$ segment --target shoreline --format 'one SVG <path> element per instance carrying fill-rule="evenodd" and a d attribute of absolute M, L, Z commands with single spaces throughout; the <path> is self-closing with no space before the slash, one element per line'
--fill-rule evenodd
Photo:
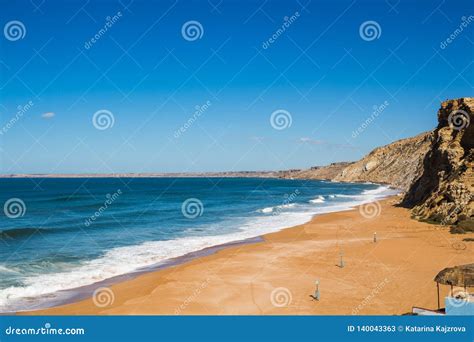
<path fill-rule="evenodd" d="M 139 274 L 130 279 L 122 279 L 105 288 L 111 302 L 96 305 L 101 293 L 93 301 L 92 290 L 105 287 L 97 283 L 89 286 L 89 296 L 82 300 L 41 310 L 16 312 L 21 315 L 129 314 L 304 314 L 402 314 L 411 311 L 411 306 L 435 307 L 436 298 L 433 278 L 443 267 L 470 262 L 469 251 L 472 247 L 462 241 L 462 237 L 450 235 L 447 228 L 416 221 L 410 218 L 408 210 L 394 206 L 397 196 L 393 196 L 380 201 L 380 215 L 368 219 L 360 215 L 360 206 L 352 210 L 316 215 L 307 223 L 264 235 L 256 242 L 216 246 L 206 255 L 200 255 L 204 250 L 196 252 L 194 257 L 183 256 L 183 262 Z M 405 269 L 410 265 L 416 265 L 419 269 L 405 280 L 414 283 L 422 283 L 424 290 L 398 282 L 392 271 L 381 277 L 394 266 L 396 270 Z M 409 290 L 412 296 L 397 304 L 387 300 L 385 292 L 393 292 L 393 288 Z M 314 281 L 321 278 L 322 301 L 316 302 L 310 296 L 314 291 Z M 402 249 L 409 253 L 413 247 L 420 250 L 422 261 L 412 255 L 411 261 L 403 260 Z M 346 264 L 343 269 L 337 265 L 342 250 Z M 343 276 L 349 271 L 350 284 L 343 279 L 338 279 L 338 274 Z M 290 298 L 290 302 L 282 306 L 274 300 Z M 379 241 L 374 244 L 372 233 L 376 229 Z M 367 269 L 364 260 L 378 271 Z M 294 284 L 294 280 L 299 277 L 303 278 L 301 283 Z M 465 246 L 465 249 L 454 248 L 455 244 Z M 373 261 L 368 252 L 378 255 Z M 316 265 L 318 272 L 309 272 Z M 423 295 L 430 288 L 430 295 Z M 334 304 L 327 306 L 327 300 Z M 372 284 L 360 285 L 368 281 Z"/>
<path fill-rule="evenodd" d="M 223 249 L 237 245 L 250 244 L 264 241 L 265 235 L 302 225 L 312 221 L 315 217 L 330 213 L 354 210 L 360 204 L 383 199 L 392 196 L 400 190 L 396 189 L 387 185 L 365 182 L 364 184 L 376 185 L 377 189 L 365 190 L 362 194 L 366 191 L 370 192 L 375 191 L 370 200 L 364 200 L 358 199 L 355 204 L 350 202 L 345 203 L 335 204 L 324 209 L 324 212 L 315 211 L 308 213 L 304 220 L 296 220 L 300 222 L 287 223 L 280 227 L 274 228 L 266 227 L 263 232 L 251 232 L 250 230 L 242 236 L 234 236 L 233 239 L 224 239 L 224 241 L 214 241 L 215 244 L 210 244 L 206 247 L 189 251 L 184 254 L 178 256 L 172 257 L 144 266 L 136 268 L 125 273 L 117 274 L 110 277 L 81 285 L 57 290 L 53 292 L 41 294 L 20 298 L 14 302 L 14 304 L 4 311 L 0 312 L 0 315 L 4 315 L 48 309 L 75 303 L 82 300 L 92 297 L 95 289 L 99 287 L 109 287 L 118 283 L 134 279 L 141 275 L 179 265 L 204 256 L 215 253 Z"/>
<path fill-rule="evenodd" d="M 0 316 L 5 315 L 19 314 L 44 310 L 53 309 L 57 307 L 76 303 L 82 300 L 92 297 L 95 289 L 99 287 L 109 287 L 127 281 L 135 279 L 140 276 L 150 273 L 161 271 L 171 267 L 178 266 L 199 258 L 214 254 L 226 248 L 230 248 L 236 246 L 263 242 L 263 235 L 250 238 L 228 242 L 205 248 L 176 257 L 167 259 L 161 262 L 145 267 L 140 268 L 132 272 L 122 274 L 99 281 L 95 283 L 78 287 L 58 291 L 54 293 L 32 298 L 36 301 L 38 301 L 37 308 L 22 309 L 14 310 L 7 312 L 1 312 Z"/>

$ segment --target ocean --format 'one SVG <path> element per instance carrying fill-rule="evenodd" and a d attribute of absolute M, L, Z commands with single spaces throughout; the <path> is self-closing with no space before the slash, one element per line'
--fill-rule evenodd
<path fill-rule="evenodd" d="M 0 313 L 47 306 L 53 299 L 71 297 L 76 289 L 115 277 L 158 266 L 172 259 L 210 247 L 251 238 L 307 222 L 316 214 L 352 209 L 356 205 L 376 200 L 397 192 L 377 184 L 355 184 L 320 181 L 250 178 L 60 178 L 11 179 L 0 179 L 0 203 L 3 207 L 0 223 Z"/>

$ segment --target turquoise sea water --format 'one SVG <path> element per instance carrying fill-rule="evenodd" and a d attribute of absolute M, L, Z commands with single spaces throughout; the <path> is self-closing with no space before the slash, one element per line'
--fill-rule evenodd
<path fill-rule="evenodd" d="M 355 184 L 314 181 L 250 178 L 123 178 L 61 179 L 44 178 L 40 179 L 0 179 L 0 203 L 3 207 L 0 223 L 0 311 L 9 311 L 35 304 L 35 298 L 64 290 L 88 285 L 116 276 L 125 274 L 212 246 L 253 237 L 306 222 L 315 214 L 349 209 L 358 204 L 375 200 L 396 192 L 385 187 L 372 184 Z"/>

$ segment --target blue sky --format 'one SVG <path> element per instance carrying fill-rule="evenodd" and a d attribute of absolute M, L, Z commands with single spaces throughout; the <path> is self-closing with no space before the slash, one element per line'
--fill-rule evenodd
<path fill-rule="evenodd" d="M 12 21 L 22 22 L 25 34 L 18 39 L 5 33 L 0 38 L 0 173 L 162 172 L 289 169 L 358 159 L 375 147 L 431 129 L 436 125 L 436 112 L 441 100 L 473 95 L 474 17 L 449 43 L 443 44 L 474 12 L 473 1 L 315 1 L 130 1 L 2 1 L 1 24 L 4 28 Z M 270 116 L 279 109 L 291 116 L 291 126 L 278 130 L 271 125 Z M 94 112 L 107 110 L 113 118 L 113 126 L 100 130 L 93 123 Z M 197 40 L 183 38 L 182 27 L 188 21 L 197 21 L 203 28 Z M 375 39 L 360 33 L 361 24 L 371 21 L 377 23 Z M 98 33 L 115 14 L 117 20 L 104 32 Z M 357 136 L 353 134 L 369 117 L 371 122 Z M 32 103 L 22 116 L 17 114 L 18 106 Z M 375 117 L 373 107 L 388 103 Z M 100 38 L 88 48 L 84 47 L 96 34 Z M 207 108 L 196 115 L 196 107 L 207 104 Z M 281 31 L 286 16 L 290 23 Z M 175 132 L 184 127 L 177 138 Z"/>

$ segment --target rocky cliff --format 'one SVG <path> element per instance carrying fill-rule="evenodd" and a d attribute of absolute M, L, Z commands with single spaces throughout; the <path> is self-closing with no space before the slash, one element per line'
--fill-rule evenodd
<path fill-rule="evenodd" d="M 328 180 L 332 180 L 336 178 L 345 168 L 354 163 L 350 162 L 341 162 L 337 163 L 332 163 L 326 166 L 315 166 L 305 170 L 294 170 L 280 171 L 279 177 L 282 178 L 312 179 Z"/>
<path fill-rule="evenodd" d="M 430 147 L 432 139 L 432 132 L 427 132 L 414 137 L 400 140 L 385 146 L 377 148 L 360 160 L 346 167 L 340 174 L 333 178 L 336 181 L 342 181 L 355 182 L 368 181 L 378 183 L 389 184 L 404 191 L 408 189 L 413 182 L 422 174 L 424 156 L 428 151 Z"/>
<path fill-rule="evenodd" d="M 438 112 L 438 125 L 433 134 L 433 142 L 423 161 L 423 173 L 410 187 L 403 201 L 406 206 L 413 207 L 412 211 L 415 217 L 444 224 L 457 224 L 461 227 L 468 229 L 474 228 L 474 120 L 473 116 L 474 108 L 474 98 L 463 98 L 455 100 L 451 100 L 443 102 Z"/>
<path fill-rule="evenodd" d="M 415 218 L 451 225 L 456 224 L 465 229 L 474 230 L 474 117 L 474 98 L 461 98 L 443 102 L 438 112 L 438 125 L 436 129 L 411 138 L 403 139 L 375 149 L 359 161 L 351 163 L 337 163 L 324 167 L 319 167 L 291 173 L 283 173 L 284 178 L 330 179 L 336 181 L 358 182 L 365 181 L 388 184 L 405 192 L 401 205 L 411 208 Z"/>
<path fill-rule="evenodd" d="M 400 140 L 385 146 L 377 148 L 361 159 L 355 162 L 335 163 L 322 167 L 313 167 L 312 169 L 281 173 L 284 178 L 322 179 L 328 179 L 341 182 L 373 182 L 377 183 L 388 184 L 401 190 L 406 191 L 415 180 L 420 177 L 423 171 L 423 160 L 431 145 L 433 132 L 427 132 L 414 137 Z"/>

